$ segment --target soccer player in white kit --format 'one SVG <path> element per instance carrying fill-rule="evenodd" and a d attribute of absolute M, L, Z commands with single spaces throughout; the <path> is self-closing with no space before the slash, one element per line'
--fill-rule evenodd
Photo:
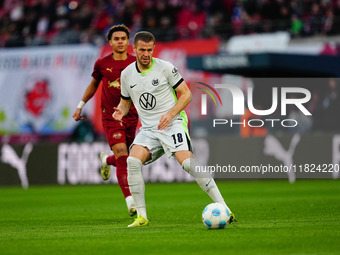
<path fill-rule="evenodd" d="M 193 154 L 190 140 L 187 128 L 187 119 L 184 109 L 189 103 L 191 99 L 191 93 L 188 87 L 176 68 L 170 63 L 166 61 L 152 57 L 155 45 L 155 38 L 150 32 L 142 31 L 135 34 L 133 50 L 136 54 L 137 61 L 129 65 L 121 74 L 121 100 L 112 116 L 119 122 L 128 112 L 132 101 L 136 108 L 142 123 L 140 130 L 131 146 L 129 156 L 127 160 L 128 168 L 128 182 L 131 194 L 135 202 L 138 216 L 133 223 L 127 227 L 145 226 L 149 224 L 147 217 L 145 199 L 144 195 L 145 191 L 145 186 L 141 170 L 143 164 L 147 164 L 153 162 L 165 153 L 168 157 L 175 156 L 182 168 L 194 177 L 199 186 L 210 196 L 212 200 L 225 206 L 231 215 L 229 223 L 236 221 L 235 217 L 226 204 L 213 178 L 207 173 L 202 174 L 196 171 L 198 164 Z M 176 98 L 179 92 L 180 97 Z"/>

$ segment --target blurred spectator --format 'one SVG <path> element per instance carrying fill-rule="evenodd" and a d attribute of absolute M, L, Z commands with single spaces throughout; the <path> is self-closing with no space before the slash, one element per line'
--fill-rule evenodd
<path fill-rule="evenodd" d="M 210 1 L 204 1 L 203 6 L 204 10 L 207 10 L 207 17 L 205 26 L 202 36 L 205 37 L 210 37 L 217 36 L 223 39 L 227 39 L 230 37 L 231 31 L 230 27 L 231 19 L 233 12 L 234 1 L 230 0 L 214 0 Z"/>
<path fill-rule="evenodd" d="M 327 90 L 323 98 L 322 99 L 322 109 L 323 115 L 322 128 L 323 130 L 332 131 L 334 132 L 339 131 L 340 127 L 340 119 L 339 115 L 340 103 L 340 89 L 339 85 L 338 80 L 334 79 L 335 78 L 330 78 L 328 82 Z"/>
<path fill-rule="evenodd" d="M 200 1 L 188 1 L 182 8 L 180 12 L 178 14 L 177 25 L 176 25 L 179 33 L 179 37 L 182 39 L 187 38 L 191 38 L 200 37 L 203 29 L 206 23 L 206 19 L 207 15 L 205 11 L 203 9 Z"/>
<path fill-rule="evenodd" d="M 328 83 L 324 85 L 328 87 L 325 89 L 319 87 L 317 91 L 313 91 L 311 100 L 308 106 L 308 110 L 312 113 L 313 119 L 313 131 L 323 131 L 338 132 L 340 128 L 340 118 L 338 113 L 340 105 L 340 94 L 339 79 L 329 78 Z"/>
<path fill-rule="evenodd" d="M 154 28 L 156 25 L 156 9 L 153 1 L 151 0 L 146 0 L 145 3 L 145 7 L 142 12 L 142 16 L 141 20 L 143 29 L 150 27 L 149 20 L 151 19 L 155 20 L 154 21 L 152 25 Z"/>
<path fill-rule="evenodd" d="M 95 29 L 99 31 L 104 31 L 106 28 L 110 26 L 109 22 L 110 18 L 109 14 L 104 6 L 101 7 L 96 9 L 96 11 L 94 17 L 93 24 Z"/>
<path fill-rule="evenodd" d="M 56 24 L 57 26 L 57 31 L 54 37 L 53 38 L 52 37 L 51 44 L 79 44 L 80 42 L 80 35 L 79 24 L 75 24 L 69 29 L 68 30 L 67 22 L 63 21 L 58 21 L 60 22 Z"/>
<path fill-rule="evenodd" d="M 242 34 L 242 28 L 244 24 L 244 21 L 248 18 L 245 18 L 245 16 L 247 17 L 247 15 L 242 4 L 241 0 L 237 0 L 234 6 L 232 16 L 232 21 L 231 19 L 233 29 L 233 33 L 236 35 Z"/>
<path fill-rule="evenodd" d="M 122 15 L 122 19 L 121 22 L 127 26 L 130 27 L 133 25 L 133 17 L 134 15 L 138 10 L 137 6 L 134 0 L 125 0 L 124 3 L 124 7 Z M 111 23 L 110 25 L 112 25 Z"/>
<path fill-rule="evenodd" d="M 302 1 L 295 0 L 291 0 L 293 1 L 289 1 L 289 7 L 291 11 L 292 15 L 296 15 L 296 17 L 302 17 L 302 16 L 304 12 L 303 13 L 303 8 L 301 2 Z"/>
<path fill-rule="evenodd" d="M 292 15 L 291 21 L 291 25 L 290 32 L 293 37 L 297 37 L 297 36 L 301 35 L 301 33 L 303 30 L 304 25 L 302 21 L 300 20 L 298 16 L 294 14 L 295 15 Z"/>
<path fill-rule="evenodd" d="M 312 4 L 310 14 L 309 14 L 307 19 L 306 20 L 304 28 L 304 33 L 307 35 L 316 35 L 321 33 L 322 29 L 322 15 L 320 7 L 317 3 L 313 3 L 315 4 Z"/>
<path fill-rule="evenodd" d="M 334 17 L 334 15 L 333 10 L 329 8 L 328 10 L 327 8 L 325 15 L 322 20 L 322 33 L 326 35 L 330 35 L 335 34 Z"/>
<path fill-rule="evenodd" d="M 320 98 L 320 91 L 313 91 L 311 96 L 311 100 L 308 106 L 308 109 L 311 114 L 312 114 L 313 118 L 313 125 L 312 130 L 315 131 L 320 131 L 322 127 L 322 104 Z"/>
<path fill-rule="evenodd" d="M 19 25 L 16 23 L 11 23 L 8 28 L 8 37 L 6 38 L 4 46 L 7 47 L 20 47 L 25 46 L 25 43 L 24 38 L 21 32 L 20 31 Z"/>
<path fill-rule="evenodd" d="M 289 31 L 291 24 L 291 14 L 288 7 L 285 5 L 281 5 L 280 8 L 280 12 L 278 17 L 277 24 L 276 28 L 273 30 L 284 31 Z"/>

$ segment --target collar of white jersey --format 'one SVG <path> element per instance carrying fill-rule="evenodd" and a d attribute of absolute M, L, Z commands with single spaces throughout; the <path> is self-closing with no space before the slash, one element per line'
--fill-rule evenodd
<path fill-rule="evenodd" d="M 152 63 L 149 69 L 143 72 L 140 71 L 137 64 L 137 60 L 135 63 L 135 65 L 137 72 L 143 75 L 148 73 L 149 72 L 150 72 L 154 65 L 155 61 L 154 57 L 153 59 L 152 57 Z"/>

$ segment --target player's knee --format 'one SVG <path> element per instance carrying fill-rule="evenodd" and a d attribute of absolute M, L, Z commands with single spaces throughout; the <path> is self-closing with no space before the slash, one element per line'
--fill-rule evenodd
<path fill-rule="evenodd" d="M 197 169 L 199 169 L 199 165 L 195 158 L 190 158 L 192 157 L 185 159 L 182 163 L 182 168 L 187 172 L 195 177 L 195 172 L 196 174 Z"/>
<path fill-rule="evenodd" d="M 195 159 L 191 158 L 189 158 L 185 159 L 182 163 L 182 168 L 187 172 L 190 174 L 191 173 L 190 168 L 191 170 L 191 166 L 194 162 L 192 161 Z"/>
<path fill-rule="evenodd" d="M 111 150 L 112 150 L 114 154 L 117 159 L 120 157 L 124 156 L 128 156 L 129 152 L 128 151 L 127 145 L 124 143 L 116 143 L 118 144 L 114 144 L 111 148 Z"/>
<path fill-rule="evenodd" d="M 182 163 L 182 168 L 192 176 L 195 178 L 211 178 L 210 172 L 205 170 L 197 161 L 195 158 L 186 158 Z"/>
<path fill-rule="evenodd" d="M 141 169 L 142 164 L 141 160 L 140 160 L 137 158 L 130 156 L 127 159 L 127 165 L 128 171 L 140 171 Z"/>

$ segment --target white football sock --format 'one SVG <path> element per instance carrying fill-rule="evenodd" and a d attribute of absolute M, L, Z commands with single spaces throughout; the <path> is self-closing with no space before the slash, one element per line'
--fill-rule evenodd
<path fill-rule="evenodd" d="M 134 201 L 132 197 L 133 196 L 128 196 L 124 199 L 126 200 L 127 208 L 130 209 L 131 207 L 135 207 L 136 206 Z"/>
<path fill-rule="evenodd" d="M 145 185 L 141 171 L 142 163 L 140 160 L 134 157 L 129 156 L 127 159 L 128 181 L 129 186 L 131 194 L 136 206 L 138 216 L 140 215 L 146 219 L 147 219 L 146 209 L 145 198 Z"/>
<path fill-rule="evenodd" d="M 210 173 L 202 173 L 195 170 L 198 169 L 203 169 L 198 163 L 195 158 L 188 158 L 182 162 L 182 168 L 186 171 L 192 176 L 193 176 L 198 184 L 210 197 L 214 202 L 219 203 L 225 206 L 230 211 L 229 207 L 226 204 L 214 180 L 211 176 Z"/>
<path fill-rule="evenodd" d="M 105 155 L 102 159 L 102 164 L 107 164 L 107 161 L 106 161 L 108 157 L 108 156 L 106 153 Z"/>

